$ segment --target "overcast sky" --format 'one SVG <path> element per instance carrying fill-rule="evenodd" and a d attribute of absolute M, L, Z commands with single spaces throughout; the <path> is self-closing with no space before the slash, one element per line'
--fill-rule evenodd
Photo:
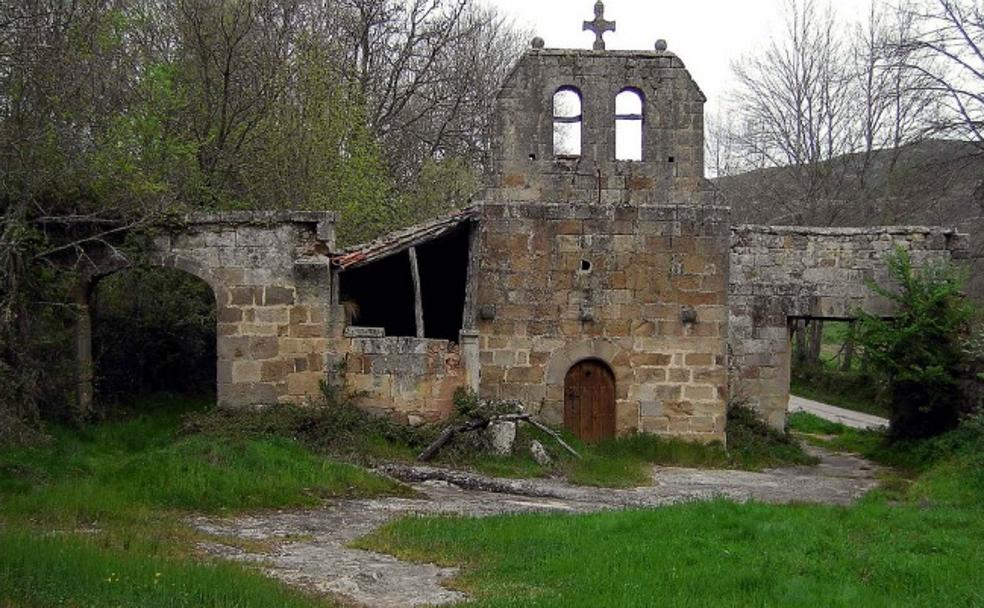
<path fill-rule="evenodd" d="M 774 30 L 782 26 L 782 0 L 606 0 L 606 19 L 617 21 L 617 32 L 606 34 L 607 49 L 653 49 L 656 39 L 667 39 L 669 49 L 682 59 L 709 99 L 708 109 L 713 109 L 730 84 L 730 61 L 764 44 Z M 582 31 L 583 21 L 592 19 L 594 0 L 484 0 L 489 4 L 497 6 L 516 19 L 517 25 L 529 28 L 545 39 L 547 48 L 592 48 L 593 34 Z M 865 13 L 870 0 L 830 0 L 831 5 L 845 19 L 856 19 Z"/>

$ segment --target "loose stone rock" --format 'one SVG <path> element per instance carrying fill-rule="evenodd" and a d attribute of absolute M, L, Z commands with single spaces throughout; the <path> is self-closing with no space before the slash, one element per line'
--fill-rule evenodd
<path fill-rule="evenodd" d="M 530 446 L 530 452 L 535 461 L 542 466 L 548 466 L 552 463 L 552 459 L 542 444 L 536 440 L 532 440 Z"/>

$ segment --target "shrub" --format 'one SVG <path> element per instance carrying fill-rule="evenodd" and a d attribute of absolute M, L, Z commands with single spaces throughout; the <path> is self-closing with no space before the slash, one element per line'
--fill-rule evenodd
<path fill-rule="evenodd" d="M 728 449 L 733 461 L 752 468 L 776 464 L 817 464 L 817 459 L 805 453 L 800 445 L 789 433 L 777 430 L 768 425 L 752 407 L 741 401 L 733 401 L 729 404 L 727 416 L 727 437 Z"/>
<path fill-rule="evenodd" d="M 964 358 L 963 341 L 969 331 L 973 308 L 962 293 L 966 274 L 951 263 L 931 263 L 919 269 L 914 268 L 909 253 L 899 247 L 887 260 L 891 277 L 898 286 L 896 290 L 872 283 L 869 288 L 894 303 L 896 312 L 894 318 L 886 319 L 864 313 L 859 314 L 857 339 L 865 351 L 874 372 L 882 376 L 888 387 L 891 426 L 890 435 L 894 438 L 915 438 L 935 436 L 957 426 L 960 413 L 960 392 L 958 384 L 958 370 Z"/>

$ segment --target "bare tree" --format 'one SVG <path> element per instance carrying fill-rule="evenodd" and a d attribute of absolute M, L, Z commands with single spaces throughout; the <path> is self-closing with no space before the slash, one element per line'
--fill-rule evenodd
<path fill-rule="evenodd" d="M 494 96 L 521 48 L 518 32 L 496 12 L 475 5 L 469 0 L 341 0 L 343 35 L 348 78 L 357 83 L 368 105 L 367 120 L 371 129 L 390 149 L 389 158 L 398 179 L 413 178 L 428 159 L 457 155 L 483 160 Z"/>
<path fill-rule="evenodd" d="M 931 125 L 935 132 L 972 141 L 984 151 L 984 5 L 974 0 L 932 0 L 904 10 L 907 16 L 915 21 L 914 32 L 900 46 L 914 57 L 931 60 L 938 69 L 929 69 L 915 62 L 909 62 L 909 67 L 920 72 L 926 80 L 924 87 L 935 95 L 941 106 L 942 115 Z"/>
<path fill-rule="evenodd" d="M 732 102 L 739 116 L 741 143 L 749 159 L 767 166 L 786 166 L 796 173 L 797 196 L 777 203 L 775 221 L 829 223 L 835 219 L 838 207 L 820 204 L 837 196 L 844 173 L 843 168 L 830 163 L 850 148 L 854 135 L 850 90 L 851 81 L 848 59 L 838 22 L 829 6 L 814 0 L 786 0 L 786 22 L 782 38 L 773 38 L 762 53 L 743 58 L 732 66 L 739 85 Z"/>

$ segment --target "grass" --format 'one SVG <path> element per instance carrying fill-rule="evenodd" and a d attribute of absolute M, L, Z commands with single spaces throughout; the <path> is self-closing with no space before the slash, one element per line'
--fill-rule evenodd
<path fill-rule="evenodd" d="M 330 606 L 328 602 L 294 592 L 273 581 L 234 564 L 204 564 L 184 559 L 176 559 L 138 549 L 107 546 L 99 540 L 70 534 L 41 535 L 23 530 L 0 531 L 0 607 L 83 606 L 92 608 L 138 606 L 142 608 L 189 607 L 311 608 L 315 606 Z"/>
<path fill-rule="evenodd" d="M 355 466 L 316 455 L 298 443 L 284 438 L 217 437 L 179 433 L 181 417 L 208 404 L 175 398 L 161 397 L 140 404 L 138 415 L 81 429 L 51 428 L 48 443 L 0 451 L 0 606 L 43 606 L 60 604 L 87 606 L 307 606 L 328 604 L 294 593 L 241 566 L 197 563 L 188 552 L 198 536 L 182 522 L 188 511 L 227 514 L 245 510 L 317 505 L 327 496 L 365 496 L 408 493 L 408 488 Z"/>
<path fill-rule="evenodd" d="M 895 494 L 877 490 L 853 507 L 744 505 L 721 501 L 680 505 L 649 511 L 607 513 L 585 516 L 543 515 L 506 516 L 483 520 L 460 518 L 417 518 L 398 521 L 359 541 L 358 546 L 391 553 L 402 558 L 464 567 L 454 584 L 476 596 L 468 605 L 486 607 L 621 606 L 727 607 L 736 606 L 978 606 L 984 604 L 984 588 L 978 583 L 984 556 L 984 434 L 980 428 L 962 431 L 917 448 L 878 443 L 883 458 L 918 465 L 915 481 Z M 797 427 L 831 431 L 812 420 L 799 419 Z"/>
<path fill-rule="evenodd" d="M 536 430 L 521 425 L 514 455 L 506 457 L 490 457 L 468 450 L 452 450 L 444 456 L 443 464 L 472 468 L 488 475 L 504 477 L 527 477 L 562 476 L 574 484 L 601 487 L 631 487 L 647 485 L 652 482 L 651 469 L 655 465 L 695 468 L 727 468 L 747 470 L 758 470 L 766 467 L 793 464 L 814 464 L 818 461 L 805 453 L 795 440 L 768 427 L 748 408 L 736 406 L 729 411 L 727 449 L 720 443 L 702 444 L 644 434 L 638 434 L 591 444 L 585 443 L 565 432 L 563 438 L 581 454 L 580 460 L 573 458 L 558 446 L 554 439 Z M 551 453 L 555 463 L 546 467 L 537 464 L 527 451 L 532 439 L 540 441 Z"/>
<path fill-rule="evenodd" d="M 768 427 L 748 408 L 738 406 L 730 408 L 727 428 L 728 450 L 718 442 L 707 445 L 641 434 L 590 444 L 579 441 L 568 432 L 562 431 L 565 441 L 574 446 L 582 458 L 574 458 L 559 446 L 553 437 L 525 424 L 520 424 L 513 454 L 509 456 L 493 456 L 484 433 L 460 433 L 439 452 L 433 464 L 472 469 L 487 475 L 512 478 L 563 477 L 576 484 L 604 487 L 632 487 L 651 483 L 651 467 L 657 465 L 702 468 L 733 468 L 751 470 L 786 464 L 813 464 L 817 460 L 804 453 L 798 443 Z M 185 429 L 218 437 L 275 439 L 279 437 L 295 437 L 309 449 L 365 464 L 396 461 L 411 462 L 437 435 L 437 428 L 412 428 L 369 415 L 343 402 L 320 408 L 280 408 L 276 411 L 246 412 L 213 412 L 186 418 Z M 530 454 L 529 445 L 535 439 L 545 446 L 554 461 L 548 466 L 539 465 Z"/>

